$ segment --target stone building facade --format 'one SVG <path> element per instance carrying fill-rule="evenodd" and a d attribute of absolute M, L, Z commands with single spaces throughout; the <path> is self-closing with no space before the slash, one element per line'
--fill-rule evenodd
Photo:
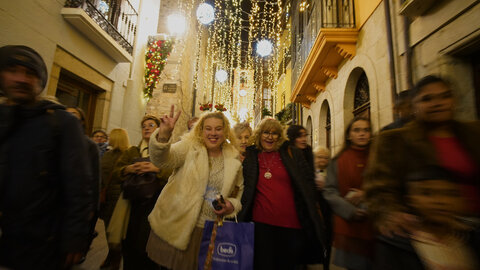
<path fill-rule="evenodd" d="M 307 127 L 311 136 L 312 146 L 322 145 L 331 148 L 334 155 L 343 145 L 345 127 L 356 114 L 370 117 L 375 132 L 392 121 L 394 116 L 392 109 L 396 94 L 412 87 L 413 83 L 425 75 L 436 74 L 445 77 L 451 81 L 458 102 L 456 118 L 467 120 L 478 118 L 479 104 L 479 37 L 480 21 L 474 19 L 480 15 L 480 6 L 478 1 L 461 0 L 457 1 L 401 1 L 397 0 L 367 1 L 349 1 L 355 8 L 355 24 L 347 41 L 346 29 L 335 30 L 321 28 L 301 70 L 295 75 L 295 66 L 292 72 L 292 101 L 301 104 L 300 116 L 297 122 Z M 341 39 L 332 39 L 330 33 L 338 34 L 340 30 L 345 31 Z M 323 47 L 317 45 L 322 37 Z M 319 4 L 330 1 L 311 1 Z M 293 28 L 295 29 L 295 15 L 293 15 Z"/>
<path fill-rule="evenodd" d="M 121 4 L 114 6 L 110 0 L 37 0 L 23 1 L 1 1 L 0 6 L 1 37 L 0 46 L 16 44 L 30 46 L 39 52 L 45 60 L 49 74 L 49 78 L 46 90 L 41 94 L 54 96 L 67 105 L 79 106 L 86 111 L 88 123 L 87 132 L 100 128 L 108 131 L 119 127 L 127 129 L 132 144 L 136 144 L 141 137 L 140 121 L 145 112 L 145 102 L 142 91 L 143 87 L 144 57 L 148 36 L 157 33 L 157 25 L 150 22 L 158 22 L 159 0 L 128 0 L 116 1 Z"/>

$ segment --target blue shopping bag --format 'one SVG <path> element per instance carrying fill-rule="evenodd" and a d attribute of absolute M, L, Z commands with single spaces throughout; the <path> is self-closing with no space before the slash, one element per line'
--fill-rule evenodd
<path fill-rule="evenodd" d="M 249 270 L 253 269 L 254 243 L 254 223 L 239 222 L 241 223 L 226 221 L 206 221 L 203 232 L 202 240 L 200 248 L 198 270 Z"/>

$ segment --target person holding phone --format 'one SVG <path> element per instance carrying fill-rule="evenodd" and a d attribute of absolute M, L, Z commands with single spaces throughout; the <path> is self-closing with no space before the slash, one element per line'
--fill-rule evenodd
<path fill-rule="evenodd" d="M 152 231 L 147 246 L 147 251 L 150 258 L 158 264 L 169 269 L 177 270 L 182 269 L 189 270 L 198 268 L 198 257 L 203 229 L 206 220 L 215 220 L 217 216 L 234 217 L 241 208 L 240 198 L 243 191 L 243 182 L 242 167 L 239 157 L 239 153 L 235 146 L 235 136 L 231 130 L 229 122 L 222 112 L 212 112 L 202 115 L 192 130 L 183 136 L 179 142 L 173 144 L 171 135 L 180 114 L 174 115 L 174 106 L 172 106 L 170 115 L 162 117 L 159 128 L 153 133 L 150 142 L 150 156 L 153 163 L 161 169 L 174 169 L 149 218 Z M 211 204 L 217 200 L 217 209 Z"/>

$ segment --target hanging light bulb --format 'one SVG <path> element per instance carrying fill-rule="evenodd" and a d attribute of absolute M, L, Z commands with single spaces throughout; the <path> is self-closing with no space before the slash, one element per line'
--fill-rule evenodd
<path fill-rule="evenodd" d="M 215 12 L 213 7 L 209 4 L 205 3 L 203 3 L 199 5 L 197 9 L 196 14 L 198 21 L 203 24 L 206 25 L 210 24 L 214 19 Z"/>
<path fill-rule="evenodd" d="M 264 39 L 257 42 L 256 50 L 257 54 L 261 56 L 262 57 L 268 56 L 272 53 L 273 47 L 271 41 Z"/>
<path fill-rule="evenodd" d="M 218 70 L 217 70 L 215 74 L 215 78 L 218 82 L 222 83 L 226 81 L 228 78 L 228 74 L 225 70 L 221 69 L 220 69 Z"/>

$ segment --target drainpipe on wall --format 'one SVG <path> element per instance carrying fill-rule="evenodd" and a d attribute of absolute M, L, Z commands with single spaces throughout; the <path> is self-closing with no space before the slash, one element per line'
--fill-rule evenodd
<path fill-rule="evenodd" d="M 388 43 L 388 55 L 390 66 L 389 64 L 390 82 L 391 93 L 393 104 L 395 104 L 396 100 L 397 93 L 396 92 L 396 85 L 395 64 L 395 60 L 393 50 L 393 43 L 392 30 L 390 11 L 390 5 L 389 0 L 385 0 L 384 3 L 385 15 L 386 23 L 387 45 Z M 396 118 L 395 114 L 394 117 Z"/>

